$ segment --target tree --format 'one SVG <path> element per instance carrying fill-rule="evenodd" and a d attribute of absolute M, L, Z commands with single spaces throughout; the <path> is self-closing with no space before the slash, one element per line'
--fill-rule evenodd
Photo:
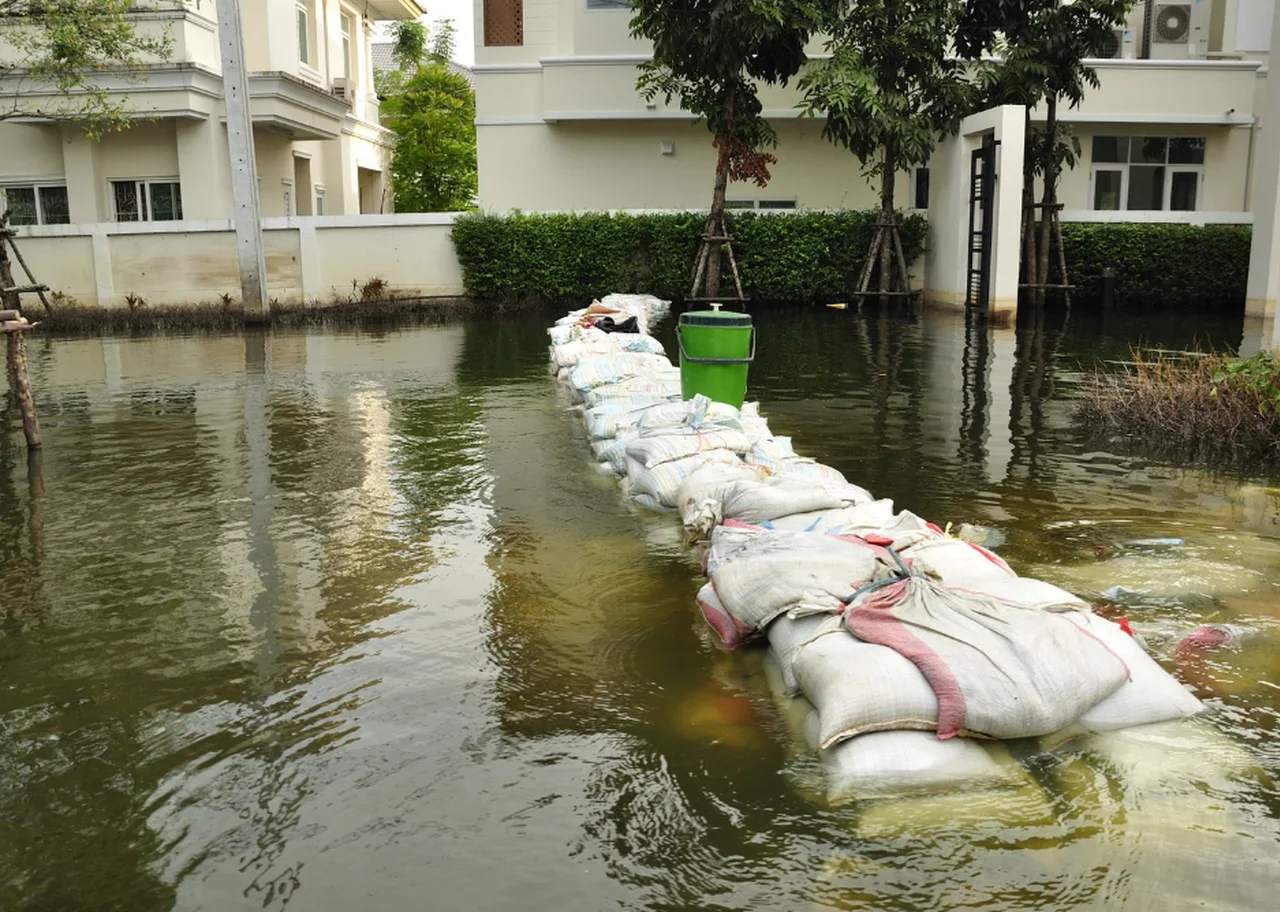
<path fill-rule="evenodd" d="M 1062 168 L 1074 166 L 1077 154 L 1074 141 L 1058 121 L 1058 103 L 1064 99 L 1073 108 L 1079 105 L 1088 89 L 1100 86 L 1096 71 L 1084 61 L 1099 57 L 1112 40 L 1112 29 L 1123 23 L 1134 0 L 976 0 L 970 0 L 957 33 L 956 50 L 971 60 L 993 51 L 995 58 L 981 62 L 979 79 L 991 104 L 1014 103 L 1027 105 L 1030 125 L 1030 108 L 1043 102 L 1047 119 L 1043 131 L 1027 133 L 1024 257 L 1024 277 L 1029 285 L 1047 285 L 1052 227 L 1055 217 L 1057 180 Z M 1037 233 L 1035 223 L 1033 180 L 1042 177 L 1042 199 Z"/>
<path fill-rule="evenodd" d="M 752 181 L 763 188 L 771 177 L 769 167 L 778 160 L 768 149 L 776 146 L 776 135 L 764 115 L 758 95 L 758 82 L 786 84 L 806 62 L 805 45 L 820 23 L 823 0 L 632 0 L 631 36 L 648 39 L 653 43 L 653 59 L 641 65 L 637 88 L 647 102 L 661 96 L 668 102 L 678 97 L 683 108 L 705 122 L 717 154 L 712 200 L 696 262 L 692 296 L 696 295 L 701 274 L 705 274 L 706 296 L 719 296 L 721 239 L 728 236 L 724 215 L 728 181 Z"/>
<path fill-rule="evenodd" d="M 383 123 L 397 135 L 391 168 L 391 181 L 397 212 L 457 211 L 472 206 L 477 189 L 475 94 L 466 77 L 450 68 L 454 31 L 452 23 L 446 20 L 430 40 L 425 26 L 411 20 L 394 24 L 396 69 L 379 75 L 376 87 L 382 102 Z"/>
<path fill-rule="evenodd" d="M 826 114 L 823 137 L 850 150 L 860 161 L 867 177 L 880 177 L 881 215 L 858 290 L 865 291 L 878 259 L 880 292 L 890 291 L 891 262 L 897 254 L 903 292 L 907 291 L 906 263 L 902 261 L 894 201 L 896 171 L 928 162 L 939 136 L 954 132 L 972 96 L 962 63 L 949 55 L 962 8 L 960 0 L 860 0 L 837 7 L 827 25 L 829 59 L 815 63 L 800 81 L 803 111 L 809 115 Z"/>
<path fill-rule="evenodd" d="M 0 46 L 5 51 L 0 62 L 0 83 L 4 88 L 0 121 L 24 116 L 81 123 L 92 136 L 124 128 L 130 122 L 126 94 L 104 88 L 94 77 L 103 72 L 133 80 L 141 78 L 144 62 L 168 59 L 172 45 L 171 38 L 139 36 L 128 16 L 132 0 L 0 0 Z"/>

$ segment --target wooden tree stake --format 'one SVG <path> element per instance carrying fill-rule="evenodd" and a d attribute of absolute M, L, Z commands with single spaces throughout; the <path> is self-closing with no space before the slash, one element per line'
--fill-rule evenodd
<path fill-rule="evenodd" d="M 42 447 L 42 438 L 29 376 L 27 355 L 24 332 L 33 326 L 22 319 L 14 321 L 8 321 L 0 325 L 8 338 L 7 345 L 8 364 L 10 380 L 21 415 L 24 433 L 29 450 L 34 450 Z"/>

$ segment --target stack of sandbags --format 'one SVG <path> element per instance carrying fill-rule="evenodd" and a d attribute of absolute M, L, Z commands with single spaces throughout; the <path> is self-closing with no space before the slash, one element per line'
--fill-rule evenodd
<path fill-rule="evenodd" d="M 668 305 L 646 295 L 611 295 L 563 318 L 549 331 L 557 374 L 580 406 L 596 458 L 618 475 L 633 501 L 650 509 L 676 508 L 691 539 L 709 540 L 704 565 L 708 580 L 696 599 L 708 623 L 730 649 L 760 637 L 770 644 L 777 696 L 824 762 L 833 795 L 882 796 L 888 791 L 960 786 L 1023 790 L 1029 777 L 996 742 L 973 739 L 1069 737 L 1188 717 L 1203 708 L 1124 629 L 1093 614 L 1084 602 L 1056 586 L 1019 576 L 992 551 L 948 535 L 937 526 L 848 482 L 840 472 L 797 453 L 789 437 L 773 435 L 754 402 L 737 409 L 698 396 L 681 399 L 680 373 L 647 331 Z"/>

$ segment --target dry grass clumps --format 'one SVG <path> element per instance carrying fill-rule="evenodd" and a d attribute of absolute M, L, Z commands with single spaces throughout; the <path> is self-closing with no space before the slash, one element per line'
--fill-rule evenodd
<path fill-rule="evenodd" d="M 1125 371 L 1096 371 L 1087 376 L 1079 391 L 1074 418 L 1089 433 L 1118 439 L 1135 449 L 1175 461 L 1246 470 L 1280 468 L 1280 361 L 1265 351 L 1244 360 L 1220 353 L 1177 355 L 1134 351 Z"/>
<path fill-rule="evenodd" d="M 150 306 L 140 299 L 126 307 L 86 307 L 68 299 L 56 302 L 50 314 L 28 308 L 28 315 L 39 318 L 43 331 L 76 334 L 106 332 L 137 333 L 241 330 L 246 324 L 245 314 L 239 303 L 224 295 L 225 300 L 188 305 Z M 271 303 L 269 316 L 263 322 L 276 327 L 363 324 L 387 322 L 441 322 L 496 312 L 501 308 L 465 298 L 408 298 L 388 296 L 381 288 L 373 289 L 367 285 L 355 296 L 323 303 Z"/>

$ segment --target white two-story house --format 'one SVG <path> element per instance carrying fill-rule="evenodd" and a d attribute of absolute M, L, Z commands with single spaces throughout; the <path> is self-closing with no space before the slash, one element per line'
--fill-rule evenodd
<path fill-rule="evenodd" d="M 635 90 L 637 64 L 649 58 L 650 46 L 629 36 L 627 0 L 476 0 L 476 88 L 480 204 L 491 209 L 683 208 L 708 206 L 714 160 L 708 132 L 676 104 L 645 103 Z M 1082 159 L 1062 180 L 1060 196 L 1070 218 L 1220 218 L 1249 211 L 1275 0 L 1148 0 L 1137 4 L 1124 28 L 1116 30 L 1109 58 L 1094 62 L 1102 84 L 1076 109 L 1059 109 L 1081 142 Z M 729 195 L 733 205 L 755 208 L 858 208 L 876 205 L 876 194 L 862 177 L 856 158 L 821 139 L 822 121 L 799 116 L 794 82 L 790 88 L 764 87 L 760 97 L 779 138 L 778 161 L 767 189 L 733 183 Z M 926 170 L 898 181 L 900 206 L 926 209 L 929 177 Z"/>
<path fill-rule="evenodd" d="M 128 14 L 139 34 L 170 36 L 173 50 L 168 60 L 154 61 L 133 81 L 107 71 L 87 76 L 125 99 L 134 120 L 128 129 L 91 140 L 75 125 L 29 116 L 0 121 L 0 188 L 17 224 L 40 224 L 227 219 L 233 214 L 215 0 L 146 0 Z M 240 0 L 262 213 L 264 217 L 391 212 L 388 173 L 392 137 L 379 123 L 370 50 L 374 20 L 416 19 L 424 12 L 416 0 Z M 12 108 L 13 94 L 22 93 L 22 110 L 41 109 L 40 86 L 11 69 L 0 69 L 0 104 Z M 15 60 L 0 31 L 0 63 Z M 57 106 L 57 98 L 50 95 L 43 107 Z"/>

